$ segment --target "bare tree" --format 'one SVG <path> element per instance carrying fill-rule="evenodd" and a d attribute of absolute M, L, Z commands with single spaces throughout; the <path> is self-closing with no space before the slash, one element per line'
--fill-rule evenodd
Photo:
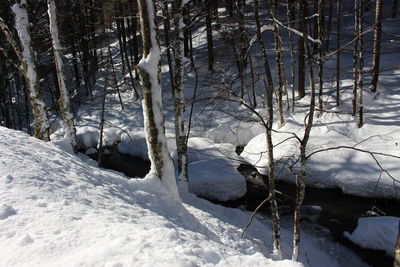
<path fill-rule="evenodd" d="M 376 0 L 375 17 L 374 35 L 373 52 L 372 74 L 371 89 L 372 92 L 376 92 L 379 78 L 380 55 L 381 44 L 382 14 L 383 3 L 382 0 Z"/>
<path fill-rule="evenodd" d="M 318 0 L 317 4 L 318 18 L 318 37 L 320 41 L 318 44 L 318 97 L 318 104 L 319 113 L 320 115 L 323 111 L 323 74 L 323 50 L 324 46 L 322 41 L 323 39 L 323 25 L 324 21 L 323 8 L 323 0 Z"/>
<path fill-rule="evenodd" d="M 359 73 L 358 68 L 358 52 L 359 46 L 358 48 L 359 43 L 358 38 L 359 38 L 358 34 L 359 30 L 358 9 L 359 4 L 357 3 L 362 0 L 355 0 L 354 5 L 354 27 L 355 37 L 356 41 L 354 42 L 353 59 L 353 86 L 352 111 L 352 115 L 356 117 L 357 111 L 357 104 L 358 96 L 357 98 L 358 88 L 358 77 Z"/>
<path fill-rule="evenodd" d="M 56 7 L 54 0 L 47 0 L 48 7 L 48 11 L 50 26 L 50 31 L 53 43 L 54 57 L 55 64 L 57 72 L 57 75 L 60 92 L 60 97 L 58 103 L 59 103 L 60 111 L 64 124 L 65 135 L 68 139 L 74 151 L 77 152 L 77 147 L 76 132 L 73 115 L 71 111 L 70 101 L 69 96 L 69 92 L 66 86 L 65 79 L 64 70 L 64 66 L 62 58 L 62 47 L 60 42 L 57 22 Z"/>
<path fill-rule="evenodd" d="M 152 0 L 138 0 L 139 11 L 143 49 L 143 56 L 138 66 L 141 81 L 143 94 L 143 99 L 142 103 L 144 116 L 146 137 L 147 144 L 149 152 L 149 156 L 151 163 L 151 169 L 149 175 L 153 175 L 161 179 L 161 181 L 175 200 L 179 201 L 179 196 L 176 184 L 173 164 L 168 152 L 166 136 L 165 135 L 164 120 L 162 108 L 162 101 L 160 80 L 161 76 L 160 64 L 160 57 L 161 53 L 156 28 L 154 12 L 154 5 Z"/>
<path fill-rule="evenodd" d="M 36 64 L 35 55 L 31 44 L 30 27 L 26 0 L 22 0 L 20 1 L 16 0 L 15 4 L 12 6 L 12 10 L 15 16 L 16 21 L 16 26 L 22 48 L 22 53 L 20 50 L 9 29 L 2 19 L 0 19 L 0 26 L 8 41 L 13 48 L 21 64 L 20 69 L 26 81 L 26 85 L 29 92 L 29 98 L 32 108 L 34 119 L 34 126 L 35 124 L 34 134 L 36 138 L 46 141 L 50 141 L 50 125 L 47 117 L 47 113 L 41 92 L 36 70 Z"/>
<path fill-rule="evenodd" d="M 299 97 L 300 99 L 304 97 L 305 95 L 305 56 L 306 54 L 304 44 L 305 40 L 303 40 L 304 36 L 300 36 L 298 42 L 298 91 Z M 299 28 L 300 32 L 305 32 L 306 30 L 306 3 L 301 0 L 297 3 L 299 3 Z"/>
<path fill-rule="evenodd" d="M 208 59 L 208 70 L 213 73 L 214 67 L 214 56 L 213 43 L 212 24 L 212 6 L 211 1 L 213 0 L 205 0 L 206 8 L 206 27 L 207 39 Z"/>
<path fill-rule="evenodd" d="M 306 117 L 305 128 L 303 138 L 298 140 L 300 143 L 300 167 L 301 165 L 300 173 L 297 177 L 296 182 L 297 186 L 295 207 L 294 214 L 293 247 L 292 260 L 297 260 L 299 254 L 300 232 L 300 213 L 305 194 L 306 178 L 306 159 L 307 161 L 306 153 L 306 149 L 310 136 L 311 131 L 313 124 L 315 105 L 315 90 L 312 57 L 309 46 L 307 42 L 307 34 L 306 29 L 303 33 L 304 46 L 306 51 L 306 57 L 308 62 L 309 72 L 310 94 L 310 100 L 309 113 Z M 305 13 L 304 9 L 301 13 L 301 17 L 304 18 L 305 17 Z M 301 6 L 304 7 L 305 0 L 301 0 Z"/>
<path fill-rule="evenodd" d="M 336 106 L 340 106 L 340 51 L 340 47 L 341 23 L 341 1 L 343 0 L 337 0 L 336 13 L 337 19 L 336 32 L 337 30 L 336 39 L 336 52 L 337 50 L 336 59 Z"/>
<path fill-rule="evenodd" d="M 181 25 L 183 24 L 183 5 L 182 0 L 175 0 L 172 4 L 174 31 L 175 42 L 173 46 L 174 62 L 174 86 L 173 90 L 174 100 L 175 129 L 175 134 L 177 150 L 178 164 L 178 170 L 182 179 L 187 180 L 188 175 L 187 172 L 187 148 L 186 135 L 184 129 L 184 123 L 182 119 L 182 114 L 184 110 L 183 99 L 183 78 L 184 66 L 183 55 L 184 51 L 183 36 L 183 30 Z"/>
<path fill-rule="evenodd" d="M 284 123 L 283 104 L 283 89 L 285 82 L 285 78 L 283 62 L 282 42 L 280 37 L 276 20 L 273 20 L 272 26 L 273 26 L 274 41 L 275 43 L 276 66 L 278 79 L 278 89 L 277 93 L 279 118 L 279 120 L 281 127 Z M 274 14 L 275 8 L 273 0 L 268 6 L 268 10 L 269 14 L 272 19 L 274 18 Z"/>
<path fill-rule="evenodd" d="M 254 13 L 256 25 L 256 37 L 261 49 L 265 74 L 267 82 L 266 85 L 267 97 L 267 120 L 265 124 L 266 135 L 266 139 L 268 158 L 268 180 L 263 182 L 268 185 L 269 193 L 269 197 L 271 208 L 272 215 L 273 219 L 273 240 L 274 252 L 278 257 L 282 257 L 281 252 L 280 229 L 280 221 L 278 208 L 276 200 L 275 189 L 275 172 L 274 167 L 273 146 L 271 132 L 272 134 L 273 116 L 273 81 L 271 73 L 267 54 L 264 42 L 262 38 L 261 31 L 261 25 L 259 15 L 259 4 L 258 0 L 254 0 Z"/>
<path fill-rule="evenodd" d="M 358 33 L 357 31 L 358 39 L 358 50 L 359 48 L 358 55 L 358 69 L 359 73 L 357 77 L 358 79 L 357 84 L 358 82 L 359 98 L 358 104 L 359 104 L 358 108 L 359 118 L 358 125 L 361 129 L 364 123 L 364 115 L 363 92 L 363 84 L 364 84 L 363 80 L 364 58 L 364 43 L 362 34 L 363 30 L 363 15 L 364 5 L 362 0 L 357 0 L 358 6 L 357 18 L 358 28 Z"/>

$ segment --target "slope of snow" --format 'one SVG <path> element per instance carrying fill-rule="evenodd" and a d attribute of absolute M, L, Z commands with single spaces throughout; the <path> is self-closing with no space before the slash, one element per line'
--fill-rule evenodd
<path fill-rule="evenodd" d="M 150 266 L 154 265 L 171 266 L 251 266 L 257 264 L 269 266 L 302 266 L 290 261 L 276 262 L 263 256 L 266 251 L 264 246 L 249 239 L 240 239 L 239 229 L 223 221 L 214 224 L 205 222 L 210 220 L 210 214 L 196 212 L 196 208 L 190 206 L 184 207 L 171 199 L 158 179 L 128 179 L 120 174 L 90 166 L 76 157 L 59 149 L 51 143 L 45 143 L 18 132 L 0 127 L 0 266 Z"/>
<path fill-rule="evenodd" d="M 51 143 L 45 143 L 20 132 L 0 127 L 0 266 L 217 266 L 303 266 L 290 260 L 274 261 L 270 259 L 271 247 L 271 229 L 269 220 L 255 220 L 246 233 L 246 238 L 240 238 L 241 230 L 249 218 L 249 214 L 237 209 L 227 208 L 213 204 L 181 190 L 182 205 L 171 199 L 158 179 L 129 179 L 122 174 L 97 168 L 81 154 L 82 160 Z M 355 266 L 363 266 L 362 262 L 347 250 L 329 241 L 324 237 L 313 237 L 304 230 L 301 246 L 300 260 L 307 266 L 342 266 L 344 257 Z M 284 248 L 284 257 L 289 259 L 291 248 L 291 231 L 282 227 L 282 244 Z"/>
<path fill-rule="evenodd" d="M 400 229 L 400 218 L 387 216 L 380 217 L 372 217 L 362 218 L 358 219 L 358 224 L 356 228 L 353 233 L 344 232 L 344 236 L 354 243 L 362 247 L 377 250 L 383 250 L 389 255 L 393 257 L 394 255 L 398 232 Z"/>

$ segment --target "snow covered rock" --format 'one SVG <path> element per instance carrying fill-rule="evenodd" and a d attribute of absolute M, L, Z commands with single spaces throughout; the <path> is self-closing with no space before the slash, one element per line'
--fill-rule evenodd
<path fill-rule="evenodd" d="M 139 157 L 145 160 L 149 160 L 148 151 L 145 134 L 144 131 L 130 131 L 121 135 L 121 141 L 118 146 L 119 152 L 125 154 L 130 154 L 128 155 Z"/>
<path fill-rule="evenodd" d="M 204 160 L 191 163 L 188 165 L 189 181 L 189 190 L 199 196 L 209 199 L 215 199 L 221 201 L 226 201 L 240 198 L 246 194 L 246 180 L 237 170 L 237 169 L 224 159 L 213 159 L 211 160 Z"/>
<path fill-rule="evenodd" d="M 235 152 L 235 146 L 229 143 L 222 143 L 218 144 L 207 138 L 197 137 L 190 137 L 188 143 L 188 163 L 203 160 L 220 159 L 224 159 L 229 162 L 234 166 L 238 167 L 242 162 L 241 158 Z"/>
<path fill-rule="evenodd" d="M 352 234 L 344 231 L 344 236 L 354 243 L 364 248 L 377 250 L 381 250 L 385 251 L 387 255 L 394 256 L 394 251 L 395 249 L 398 232 L 400 228 L 400 218 L 396 217 L 384 216 L 379 217 L 370 217 L 362 218 L 358 219 L 358 223 L 357 227 Z"/>

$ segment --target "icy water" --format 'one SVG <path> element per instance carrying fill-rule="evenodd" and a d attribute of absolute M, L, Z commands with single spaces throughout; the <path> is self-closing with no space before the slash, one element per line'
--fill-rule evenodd
<path fill-rule="evenodd" d="M 344 194 L 338 189 L 329 189 L 307 188 L 302 211 L 302 221 L 319 225 L 329 230 L 332 237 L 339 243 L 351 249 L 367 263 L 373 266 L 393 266 L 393 258 L 386 256 L 385 252 L 360 248 L 343 237 L 343 232 L 347 231 L 351 233 L 357 225 L 357 219 L 372 213 L 379 215 L 395 216 L 400 217 L 400 202 L 393 200 L 377 199 L 356 197 Z M 262 182 L 262 176 L 257 173 L 256 169 L 249 165 L 241 164 L 238 169 L 240 173 L 246 177 L 247 189 L 247 194 L 238 200 L 226 202 L 213 202 L 231 207 L 243 207 L 249 211 L 253 211 L 264 199 L 267 195 L 267 190 Z M 118 171 L 123 173 L 129 177 L 144 177 L 148 172 L 150 168 L 150 162 L 137 157 L 133 157 L 128 155 L 120 154 L 116 146 L 106 148 L 110 153 L 102 156 L 102 162 L 101 167 Z M 278 198 L 280 208 L 280 212 L 282 219 L 292 220 L 293 208 L 296 186 L 281 181 L 277 182 Z M 259 211 L 265 215 L 269 216 L 269 205 L 266 205 Z M 90 156 L 97 161 L 97 154 Z"/>
<path fill-rule="evenodd" d="M 400 202 L 395 200 L 368 198 L 357 197 L 344 194 L 338 189 L 320 189 L 307 187 L 302 212 L 302 221 L 320 225 L 328 229 L 335 241 L 351 249 L 367 263 L 373 266 L 381 267 L 386 266 L 393 266 L 394 259 L 386 255 L 383 251 L 379 251 L 361 248 L 355 245 L 343 236 L 343 231 L 353 232 L 357 225 L 358 218 L 368 216 L 371 214 L 379 215 L 394 216 L 400 217 Z M 241 205 L 250 211 L 254 211 L 257 206 L 263 201 L 268 194 L 268 192 L 261 179 L 263 177 L 257 173 L 256 169 L 249 165 L 241 164 L 238 169 L 246 178 L 248 192 L 243 198 L 223 204 L 233 207 Z M 295 195 L 297 186 L 280 181 L 276 182 L 276 190 L 280 192 L 277 196 L 280 208 L 281 217 L 292 220 Z M 269 215 L 269 204 L 260 210 L 264 215 Z"/>

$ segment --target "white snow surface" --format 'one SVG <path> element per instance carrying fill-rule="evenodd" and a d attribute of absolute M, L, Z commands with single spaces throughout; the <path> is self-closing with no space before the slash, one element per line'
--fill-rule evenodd
<path fill-rule="evenodd" d="M 246 233 L 245 239 L 240 237 L 241 229 L 249 218 L 249 214 L 237 209 L 225 208 L 198 198 L 181 190 L 182 205 L 171 198 L 158 178 L 130 179 L 119 173 L 98 168 L 81 154 L 79 158 L 72 154 L 64 151 L 56 144 L 43 142 L 20 132 L 0 127 L 0 266 L 217 266 L 303 266 L 290 260 L 276 261 L 271 259 L 272 248 L 270 222 L 256 219 Z M 356 266 L 364 266 L 358 258 L 323 238 L 310 236 L 306 230 L 303 235 L 300 259 L 307 265 L 342 266 L 341 259 L 343 255 Z M 282 242 L 285 258 L 290 258 L 291 232 L 282 228 Z M 337 259 L 333 255 L 341 255 Z"/>
<path fill-rule="evenodd" d="M 400 199 L 400 159 L 388 156 L 377 155 L 373 156 L 368 153 L 347 148 L 341 148 L 317 153 L 312 155 L 307 162 L 307 183 L 314 187 L 340 188 L 344 193 L 361 196 L 391 198 Z M 336 147 L 345 146 L 368 151 L 388 154 L 400 157 L 399 145 L 400 135 L 398 122 L 394 121 L 390 125 L 385 122 L 394 119 L 393 112 L 383 112 L 377 116 L 372 112 L 366 114 L 366 124 L 361 128 L 357 128 L 357 123 L 351 115 L 346 114 L 326 113 L 317 119 L 311 131 L 310 138 L 306 150 L 306 156 L 318 150 Z M 295 182 L 294 174 L 299 172 L 299 162 L 300 144 L 293 134 L 297 134 L 302 139 L 304 132 L 303 122 L 305 113 L 297 113 L 286 119 L 286 124 L 280 128 L 274 127 L 277 131 L 272 133 L 272 138 L 274 146 L 274 157 L 277 168 L 277 178 L 293 183 Z M 267 174 L 267 162 L 265 134 L 260 134 L 252 139 L 247 145 L 241 155 L 243 159 L 256 166 L 259 172 Z M 397 102 L 400 98 L 396 96 L 389 95 L 383 99 L 374 99 L 378 108 L 383 103 Z M 366 94 L 365 99 L 373 99 L 374 95 Z M 307 98 L 301 101 L 308 102 Z"/>
<path fill-rule="evenodd" d="M 386 216 L 382 216 L 380 217 L 370 217 L 362 218 L 358 219 L 358 224 L 356 229 L 352 233 L 344 232 L 344 236 L 354 243 L 364 248 L 372 249 L 377 250 L 383 250 L 389 255 L 393 257 L 395 249 L 397 238 L 398 233 L 400 229 L 400 218 L 396 217 Z"/>
<path fill-rule="evenodd" d="M 210 160 L 206 160 L 198 161 L 188 164 L 189 182 L 189 190 L 199 196 L 209 199 L 216 199 L 222 201 L 226 201 L 239 198 L 245 195 L 247 191 L 246 188 L 246 180 L 229 162 L 223 159 L 214 159 Z"/>

